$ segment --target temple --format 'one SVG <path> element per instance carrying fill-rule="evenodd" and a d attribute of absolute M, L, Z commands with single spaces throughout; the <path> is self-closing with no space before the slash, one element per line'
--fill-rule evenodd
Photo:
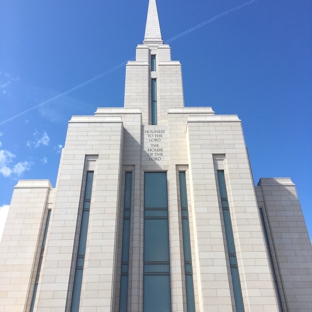
<path fill-rule="evenodd" d="M 294 184 L 290 178 L 262 178 L 255 188 L 240 119 L 235 115 L 218 115 L 209 107 L 184 107 L 181 63 L 171 59 L 170 46 L 163 42 L 155 0 L 149 0 L 144 42 L 136 47 L 136 60 L 127 62 L 124 104 L 122 108 L 99 108 L 92 116 L 73 116 L 69 122 L 65 146 L 62 151 L 56 186 L 52 187 L 48 180 L 20 180 L 15 187 L 0 248 L 0 312 L 78 312 L 125 312 L 264 311 L 271 312 L 280 311 L 302 312 L 312 311 L 312 249 Z"/>

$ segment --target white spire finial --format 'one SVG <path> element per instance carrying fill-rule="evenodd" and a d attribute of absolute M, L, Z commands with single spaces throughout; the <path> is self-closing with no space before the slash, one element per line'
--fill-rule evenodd
<path fill-rule="evenodd" d="M 157 8 L 156 4 L 156 0 L 149 0 L 148 12 L 146 25 L 144 41 L 142 42 L 145 44 L 163 44 L 160 27 Z"/>

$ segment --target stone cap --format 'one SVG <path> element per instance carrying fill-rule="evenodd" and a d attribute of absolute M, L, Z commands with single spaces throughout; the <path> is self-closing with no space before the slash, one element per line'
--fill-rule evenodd
<path fill-rule="evenodd" d="M 257 185 L 259 186 L 270 185 L 279 185 L 290 186 L 294 186 L 296 185 L 292 182 L 291 178 L 287 177 L 282 177 L 284 178 L 260 178 L 260 179 Z"/>
<path fill-rule="evenodd" d="M 193 114 L 195 115 L 190 115 L 188 118 L 188 123 L 205 122 L 241 122 L 237 115 L 217 115 L 203 114 L 197 115 Z"/>
<path fill-rule="evenodd" d="M 69 123 L 122 123 L 122 118 L 119 116 L 72 116 L 71 121 L 70 119 Z"/>
<path fill-rule="evenodd" d="M 172 108 L 168 109 L 168 114 L 207 114 L 214 115 L 214 112 L 211 107 L 184 107 L 180 108 Z"/>
<path fill-rule="evenodd" d="M 23 188 L 47 188 L 52 189 L 52 186 L 49 180 L 19 180 L 17 184 L 14 188 L 16 189 Z"/>
<path fill-rule="evenodd" d="M 172 66 L 181 65 L 180 61 L 160 61 L 158 64 L 158 66 Z"/>
<path fill-rule="evenodd" d="M 125 107 L 114 108 L 98 107 L 95 113 L 96 117 L 97 116 L 104 114 L 141 114 L 141 109 L 133 108 L 123 108 Z"/>

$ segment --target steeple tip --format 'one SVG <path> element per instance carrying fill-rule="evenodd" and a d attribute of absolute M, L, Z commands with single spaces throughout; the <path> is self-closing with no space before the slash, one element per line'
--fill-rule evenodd
<path fill-rule="evenodd" d="M 148 12 L 147 17 L 146 27 L 145 31 L 145 35 L 143 43 L 146 44 L 163 44 L 162 35 L 161 37 L 161 32 L 158 15 L 156 0 L 149 0 Z"/>

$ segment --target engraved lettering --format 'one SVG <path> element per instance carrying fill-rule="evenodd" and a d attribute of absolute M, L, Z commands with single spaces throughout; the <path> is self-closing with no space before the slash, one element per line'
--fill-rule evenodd
<path fill-rule="evenodd" d="M 163 141 L 166 137 L 166 130 L 164 129 L 160 130 L 156 130 L 150 129 L 152 130 L 144 130 L 145 144 L 145 148 L 147 159 L 150 161 L 160 161 L 164 159 L 164 150 Z"/>

